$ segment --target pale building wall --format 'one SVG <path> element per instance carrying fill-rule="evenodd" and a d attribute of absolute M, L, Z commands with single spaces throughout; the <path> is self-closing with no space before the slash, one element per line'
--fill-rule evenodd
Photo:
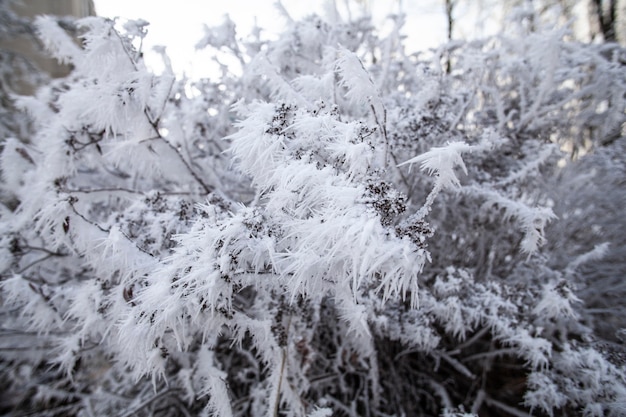
<path fill-rule="evenodd" d="M 14 12 L 20 16 L 28 18 L 33 18 L 38 15 L 54 15 L 62 17 L 69 17 L 80 18 L 96 14 L 93 0 L 22 0 L 19 2 L 15 2 L 11 7 Z M 23 57 L 33 64 L 53 77 L 61 77 L 67 75 L 71 69 L 69 66 L 60 64 L 45 53 L 40 42 L 36 39 L 34 34 L 18 36 L 11 39 L 5 38 L 0 41 L 0 49 Z M 16 84 L 8 87 L 21 94 L 31 94 L 36 87 L 16 77 Z"/>
<path fill-rule="evenodd" d="M 617 22 L 616 26 L 617 36 L 618 41 L 622 46 L 626 46 L 626 0 L 617 0 Z"/>
<path fill-rule="evenodd" d="M 47 14 L 61 16 L 83 17 L 95 15 L 95 8 L 92 0 L 23 0 L 12 8 L 21 16 L 32 17 L 42 14 Z"/>

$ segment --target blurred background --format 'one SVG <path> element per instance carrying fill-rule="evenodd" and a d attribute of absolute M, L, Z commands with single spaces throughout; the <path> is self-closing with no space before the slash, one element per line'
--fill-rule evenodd
<path fill-rule="evenodd" d="M 410 52 L 435 48 L 448 41 L 473 39 L 490 35 L 506 29 L 506 23 L 511 19 L 526 19 L 529 25 L 538 25 L 539 21 L 570 25 L 573 38 L 583 42 L 626 42 L 626 0 L 344 0 L 303 2 L 296 0 L 270 0 L 252 1 L 246 0 L 214 1 L 180 0 L 175 2 L 162 0 L 0 0 L 19 16 L 30 17 L 40 14 L 74 17 L 98 15 L 114 19 L 143 19 L 149 22 L 148 35 L 143 46 L 147 64 L 158 72 L 163 69 L 161 58 L 152 50 L 156 46 L 164 46 L 176 73 L 191 78 L 207 77 L 208 51 L 196 50 L 195 46 L 204 34 L 204 24 L 210 27 L 222 24 L 227 14 L 236 26 L 238 37 L 247 38 L 256 27 L 261 28 L 261 38 L 270 39 L 283 29 L 291 19 L 296 20 L 309 14 L 316 13 L 331 19 L 348 19 L 370 13 L 374 22 L 383 32 L 392 28 L 391 19 L 403 14 L 405 21 L 402 34 L 406 36 L 406 47 Z M 68 70 L 41 56 L 31 35 L 2 37 L 0 48 L 22 52 L 54 76 L 64 75 Z M 6 31 L 7 24 L 0 22 Z"/>
<path fill-rule="evenodd" d="M 560 24 L 570 24 L 575 37 L 582 42 L 605 41 L 626 42 L 626 0 L 321 0 L 309 2 L 294 0 L 283 0 L 279 3 L 274 0 L 251 1 L 247 0 L 213 1 L 182 0 L 175 3 L 165 0 L 94 0 L 97 14 L 108 17 L 141 18 L 150 22 L 149 36 L 146 40 L 146 50 L 155 45 L 165 45 L 177 73 L 184 72 L 191 77 L 202 76 L 202 62 L 206 55 L 195 51 L 194 47 L 203 34 L 203 25 L 213 26 L 221 24 L 226 13 L 236 25 L 238 34 L 242 38 L 250 34 L 255 26 L 262 28 L 264 36 L 269 37 L 282 30 L 289 20 L 285 13 L 296 20 L 314 12 L 331 19 L 336 12 L 343 19 L 371 13 L 375 25 L 382 30 L 391 30 L 390 16 L 404 15 L 405 23 L 403 30 L 408 50 L 414 51 L 437 47 L 449 40 L 469 40 L 494 34 L 506 27 L 508 19 L 534 19 L 543 18 L 556 21 Z M 523 16 L 532 12 L 535 16 Z"/>

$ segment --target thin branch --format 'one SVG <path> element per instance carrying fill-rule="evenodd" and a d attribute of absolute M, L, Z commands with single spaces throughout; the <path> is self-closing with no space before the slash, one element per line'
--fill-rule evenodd
<path fill-rule="evenodd" d="M 80 405 L 76 402 L 68 405 L 62 405 L 55 407 L 46 408 L 45 410 L 29 412 L 20 416 L 25 417 L 48 416 L 53 415 L 74 415 L 70 411 L 76 412 L 76 408 Z"/>
<path fill-rule="evenodd" d="M 145 400 L 136 406 L 132 409 L 127 411 L 118 417 L 129 417 L 140 412 L 144 408 L 150 404 L 160 399 L 171 395 L 180 389 L 171 389 L 169 388 L 161 392 L 157 393 L 153 396 Z"/>
<path fill-rule="evenodd" d="M 63 189 L 59 191 L 70 194 L 75 193 L 86 194 L 102 192 L 122 192 L 134 194 L 145 195 L 145 192 L 130 189 L 121 187 L 102 187 L 104 188 L 88 189 Z"/>
<path fill-rule="evenodd" d="M 148 107 L 146 107 L 143 112 L 148 122 L 152 127 L 156 135 L 156 139 L 160 139 L 172 149 L 184 165 L 191 175 L 201 186 L 208 195 L 213 190 L 208 185 L 204 183 L 197 173 L 194 171 L 178 149 L 162 136 L 158 128 L 159 118 L 154 119 L 152 116 Z M 113 27 L 113 31 L 119 39 L 121 46 L 135 70 L 138 70 L 137 65 L 127 49 L 121 36 Z M 162 110 L 163 111 L 165 103 Z M 171 85 L 170 90 L 171 92 Z"/>
<path fill-rule="evenodd" d="M 329 395 L 324 397 L 324 398 L 332 403 L 335 408 L 340 409 L 347 415 L 351 416 L 352 417 L 357 417 L 356 411 L 350 408 L 349 408 L 339 400 Z"/>
<path fill-rule="evenodd" d="M 476 375 L 473 374 L 467 367 L 462 364 L 457 360 L 451 357 L 443 351 L 437 354 L 442 358 L 456 370 L 463 375 L 471 379 L 476 379 Z"/>
<path fill-rule="evenodd" d="M 445 387 L 432 379 L 426 381 L 434 390 L 435 395 L 439 396 L 441 400 L 444 409 L 453 409 L 454 407 L 451 399 Z"/>
<path fill-rule="evenodd" d="M 119 32 L 115 29 L 113 23 L 114 23 L 112 20 L 111 24 L 111 28 L 110 28 L 116 36 L 120 42 L 120 45 L 127 56 L 129 61 L 133 67 L 135 71 L 138 71 L 137 63 L 128 50 Z"/>
<path fill-rule="evenodd" d="M 17 273 L 22 274 L 27 270 L 35 265 L 55 256 L 54 254 L 48 254 L 44 256 L 33 261 L 24 267 L 20 269 Z"/>
<path fill-rule="evenodd" d="M 523 411 L 513 407 L 507 405 L 501 402 L 486 396 L 484 400 L 489 405 L 502 410 L 514 416 L 519 417 L 531 417 L 531 415 Z"/>
<path fill-rule="evenodd" d="M 388 163 L 388 159 L 391 157 L 396 173 L 398 174 L 401 180 L 405 185 L 408 191 L 410 187 L 406 178 L 402 172 L 398 167 L 399 163 L 395 155 L 392 150 L 389 142 L 388 135 L 386 127 L 387 123 L 387 111 L 384 105 L 381 103 L 383 110 L 383 119 L 381 123 L 377 114 L 375 107 L 370 98 L 370 106 L 375 122 L 381 131 L 385 145 L 384 160 L 384 167 L 387 168 Z"/>
<path fill-rule="evenodd" d="M 168 99 L 172 90 L 172 88 L 175 82 L 175 76 L 174 78 L 173 75 L 166 94 L 160 109 L 156 118 L 156 120 L 160 120 L 165 110 L 166 104 L 167 106 Z"/>
<path fill-rule="evenodd" d="M 97 228 L 101 231 L 108 234 L 111 232 L 111 228 L 105 228 L 96 222 L 89 219 L 79 212 L 74 205 L 74 199 L 70 198 L 69 204 L 75 214 L 87 223 Z M 120 228 L 119 232 L 132 244 L 140 251 L 150 256 L 151 257 L 156 256 L 140 246 L 133 240 L 123 231 Z"/>
<path fill-rule="evenodd" d="M 74 207 L 75 198 L 71 197 L 68 201 L 69 205 L 71 208 L 74 214 L 77 214 L 76 215 L 87 223 L 97 228 L 101 231 L 105 233 L 110 233 L 110 229 L 106 228 L 105 228 L 94 221 L 90 220 L 77 210 L 75 206 Z"/>
<path fill-rule="evenodd" d="M 20 245 L 20 248 L 25 249 L 44 252 L 50 255 L 55 256 L 61 257 L 68 256 L 68 254 L 66 253 L 56 251 L 52 251 L 46 248 L 42 247 L 33 246 L 26 244 L 28 245 Z"/>
<path fill-rule="evenodd" d="M 473 361 L 481 359 L 496 357 L 504 355 L 512 355 L 518 352 L 515 348 L 510 348 L 508 349 L 501 349 L 493 351 L 475 354 L 462 359 L 464 361 Z"/>
<path fill-rule="evenodd" d="M 57 307 L 53 304 L 50 296 L 45 294 L 44 293 L 40 285 L 39 286 L 29 281 L 28 287 L 43 300 L 48 307 L 56 314 L 60 324 L 63 322 L 63 318 Z"/>
<path fill-rule="evenodd" d="M 477 341 L 489 331 L 489 327 L 483 327 L 482 329 L 475 334 L 469 339 L 457 347 L 454 351 L 454 353 L 452 352 L 448 352 L 450 355 L 459 353 L 464 349 L 470 346 Z"/>
<path fill-rule="evenodd" d="M 284 372 L 286 360 L 287 353 L 286 348 L 281 348 L 281 361 L 279 378 L 277 388 L 277 397 L 275 401 L 273 413 L 273 417 L 278 417 L 279 408 L 280 402 L 281 388 L 282 382 L 284 378 Z M 292 316 L 289 314 L 288 320 L 287 327 L 286 325 L 287 339 L 289 336 L 289 328 L 290 330 Z"/>
<path fill-rule="evenodd" d="M 277 389 L 276 396 L 277 397 L 274 401 L 274 407 L 272 415 L 275 417 L 278 417 L 279 412 L 280 398 L 280 393 L 284 370 L 285 367 L 286 357 L 285 349 L 283 348 L 281 351 L 281 359 L 280 370 Z"/>
<path fill-rule="evenodd" d="M 188 162 L 181 153 L 174 145 L 161 135 L 158 128 L 158 120 L 152 120 L 149 112 L 148 108 L 144 109 L 144 113 L 149 123 L 152 127 L 158 138 L 162 141 L 177 155 L 180 160 L 184 165 L 190 174 L 196 181 L 204 190 L 208 194 L 212 192 L 212 188 L 206 184 L 192 168 Z"/>
<path fill-rule="evenodd" d="M 486 397 L 486 393 L 483 388 L 478 391 L 478 392 L 474 401 L 471 408 L 471 413 L 477 415 Z"/>
<path fill-rule="evenodd" d="M 104 188 L 84 189 L 65 189 L 59 190 L 65 193 L 71 194 L 75 193 L 80 194 L 86 194 L 107 192 L 111 193 L 120 192 L 139 195 L 146 196 L 149 191 L 143 191 L 125 188 L 123 187 L 102 187 Z M 183 191 L 178 192 L 170 191 L 164 191 L 160 190 L 157 192 L 161 195 L 189 195 L 192 193 Z"/>
<path fill-rule="evenodd" d="M 379 128 L 382 134 L 385 143 L 384 162 L 386 169 L 388 162 L 388 156 L 390 144 L 389 143 L 387 132 L 385 124 L 386 124 L 386 110 L 383 106 L 384 120 L 385 123 L 381 123 L 374 105 L 370 96 L 369 98 L 370 106 L 375 122 Z"/>

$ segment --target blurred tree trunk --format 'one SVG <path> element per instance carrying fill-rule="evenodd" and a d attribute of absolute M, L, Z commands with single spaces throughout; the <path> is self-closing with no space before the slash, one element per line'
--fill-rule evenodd
<path fill-rule="evenodd" d="M 453 16 L 453 12 L 455 5 L 455 1 L 453 0 L 445 0 L 445 7 L 447 22 L 447 37 L 448 41 L 451 41 L 453 36 L 454 20 Z"/>
<path fill-rule="evenodd" d="M 617 0 L 592 0 L 592 6 L 599 25 L 599 27 L 605 42 L 617 42 L 617 33 L 616 29 L 617 21 Z"/>
<path fill-rule="evenodd" d="M 456 2 L 455 0 L 445 0 L 445 10 L 447 22 L 447 41 L 451 43 L 453 36 L 454 24 L 454 20 L 453 13 Z M 451 60 L 450 53 L 449 51 L 446 66 L 446 73 L 451 73 Z"/>

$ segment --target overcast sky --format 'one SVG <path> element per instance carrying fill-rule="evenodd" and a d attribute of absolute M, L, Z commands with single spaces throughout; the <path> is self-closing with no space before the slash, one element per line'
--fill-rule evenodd
<path fill-rule="evenodd" d="M 155 45 L 164 45 L 177 73 L 185 72 L 192 76 L 202 76 L 202 62 L 207 52 L 195 52 L 194 47 L 203 34 L 202 25 L 219 25 L 226 13 L 236 23 L 239 37 L 245 36 L 253 26 L 256 18 L 258 25 L 272 33 L 279 32 L 284 26 L 284 21 L 274 4 L 276 0 L 206 0 L 202 1 L 196 0 L 95 0 L 96 11 L 100 15 L 108 17 L 141 18 L 150 22 L 149 33 L 145 45 L 146 51 Z M 413 49 L 434 47 L 445 41 L 446 25 L 441 1 L 429 0 L 422 0 L 402 6 L 408 17 L 404 32 L 408 36 Z M 325 1 L 282 0 L 283 4 L 292 17 L 297 18 L 316 12 L 323 14 Z M 398 2 L 386 0 L 374 1 L 370 0 L 373 15 L 379 24 L 387 14 L 398 11 Z M 155 61 L 148 56 L 148 64 L 157 65 Z M 337 0 L 337 4 L 343 5 L 345 1 Z"/>

